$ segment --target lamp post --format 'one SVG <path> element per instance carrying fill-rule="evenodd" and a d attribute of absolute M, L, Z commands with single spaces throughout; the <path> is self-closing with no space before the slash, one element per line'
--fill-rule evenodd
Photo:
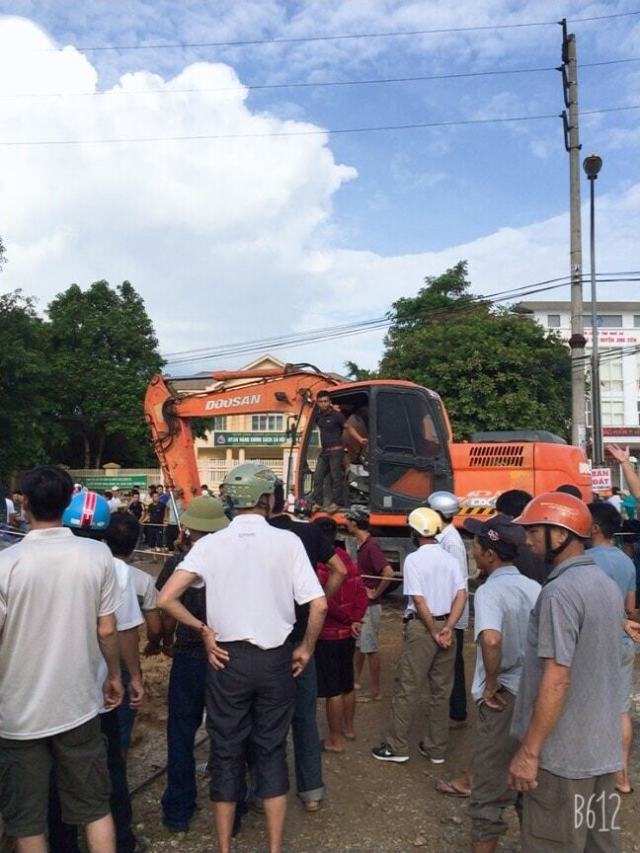
<path fill-rule="evenodd" d="M 600 466 L 603 461 L 601 409 L 599 371 L 596 280 L 595 271 L 595 198 L 594 185 L 603 163 L 602 158 L 595 154 L 590 154 L 583 160 L 583 168 L 590 184 L 590 268 L 591 290 L 592 334 L 592 444 L 592 461 L 595 467 Z"/>

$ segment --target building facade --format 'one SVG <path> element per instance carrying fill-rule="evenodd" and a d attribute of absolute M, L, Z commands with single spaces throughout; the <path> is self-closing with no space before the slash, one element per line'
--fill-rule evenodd
<path fill-rule="evenodd" d="M 634 455 L 640 460 L 640 302 L 599 302 L 597 317 L 602 424 L 605 452 L 607 443 L 616 443 L 630 446 Z M 528 301 L 520 303 L 520 308 L 532 313 L 535 320 L 548 330 L 554 331 L 567 342 L 571 336 L 570 302 L 548 301 Z M 591 355 L 592 325 L 590 303 L 584 302 L 585 335 L 587 342 L 587 355 Z M 587 427 L 592 424 L 590 396 L 585 402 Z M 590 383 L 590 365 L 586 363 L 587 378 Z"/>

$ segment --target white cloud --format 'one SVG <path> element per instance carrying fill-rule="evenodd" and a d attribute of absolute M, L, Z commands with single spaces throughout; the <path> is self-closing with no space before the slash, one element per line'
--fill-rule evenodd
<path fill-rule="evenodd" d="M 384 257 L 374 252 L 339 249 L 332 209 L 334 195 L 357 174 L 351 166 L 338 164 L 324 134 L 297 137 L 75 146 L 4 147 L 0 183 L 0 231 L 7 245 L 9 261 L 0 279 L 1 290 L 19 287 L 40 298 L 41 306 L 74 281 L 84 286 L 101 277 L 115 284 L 128 277 L 144 298 L 166 352 L 280 334 L 384 314 L 394 299 L 417 292 L 425 275 L 435 275 L 466 257 L 475 289 L 486 293 L 561 275 L 568 270 L 568 223 L 565 215 L 521 228 L 503 228 L 479 239 L 436 252 Z M 2 99 L 4 139 L 40 140 L 266 133 L 316 128 L 308 123 L 251 110 L 242 82 L 229 64 L 197 62 L 169 76 L 141 70 L 124 74 L 111 84 L 110 94 L 93 97 Z M 100 90 L 102 81 L 93 64 L 74 48 L 49 52 L 50 38 L 30 22 L 19 19 L 0 19 L 0 96 L 13 92 L 82 92 Z M 392 1 L 373 4 L 346 4 L 305 3 L 305 20 L 290 25 L 309 32 L 316 11 L 315 31 L 335 32 L 349 28 L 387 29 L 455 22 L 450 3 L 402 5 Z M 638 265 L 634 224 L 640 213 L 640 184 L 619 197 L 602 197 L 599 202 L 600 269 L 632 269 Z M 381 333 L 284 352 L 285 357 L 339 369 L 347 358 L 372 366 L 380 353 Z M 300 48 L 287 72 L 307 62 L 315 68 L 319 50 L 352 53 L 352 64 L 366 63 L 366 47 L 327 46 Z M 232 88 L 228 92 L 128 95 L 117 92 L 164 90 Z M 507 113 L 516 108 L 506 97 L 491 108 Z M 488 38 L 487 53 L 499 51 L 502 38 Z M 400 175 L 407 171 L 401 156 L 392 165 Z M 225 29 L 231 38 L 243 23 L 240 19 Z M 98 29 L 95 42 L 108 40 L 109 32 Z M 481 14 L 461 22 L 465 25 L 486 19 Z M 488 9 L 494 16 L 504 4 L 495 2 Z M 364 201 L 375 211 L 375 192 Z M 188 32 L 202 35 L 203 23 Z"/>

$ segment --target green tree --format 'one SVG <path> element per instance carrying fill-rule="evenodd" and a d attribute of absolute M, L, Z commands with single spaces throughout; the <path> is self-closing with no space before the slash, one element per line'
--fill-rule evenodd
<path fill-rule="evenodd" d="M 56 417 L 66 430 L 69 439 L 55 449 L 58 460 L 74 466 L 99 468 L 102 464 L 108 451 L 118 455 L 115 461 L 132 466 L 150 464 L 153 456 L 143 410 L 144 394 L 149 380 L 163 365 L 152 323 L 146 312 L 143 300 L 127 280 L 113 290 L 106 281 L 97 281 L 84 293 L 76 283 L 54 299 L 48 307 L 50 339 L 53 353 L 52 362 L 57 378 Z"/>
<path fill-rule="evenodd" d="M 27 468 L 47 460 L 46 444 L 57 428 L 51 417 L 53 388 L 45 324 L 36 314 L 33 300 L 26 298 L 18 290 L 0 295 L 0 339 L 2 343 L 2 366 L 0 370 L 0 479 L 5 480 L 14 469 Z"/>
<path fill-rule="evenodd" d="M 530 318 L 515 314 L 471 295 L 466 262 L 460 262 L 440 276 L 425 278 L 425 285 L 415 297 L 400 298 L 393 306 L 393 322 L 386 337 L 379 375 L 383 378 L 409 379 L 437 391 L 442 397 L 449 414 L 456 440 L 464 439 L 477 430 L 530 429 L 546 429 L 567 437 L 570 423 L 570 390 L 571 372 L 569 351 L 555 334 L 546 332 Z"/>

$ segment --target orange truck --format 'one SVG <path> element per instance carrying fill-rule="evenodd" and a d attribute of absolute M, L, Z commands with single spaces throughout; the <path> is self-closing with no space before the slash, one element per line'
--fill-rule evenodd
<path fill-rule="evenodd" d="M 591 496 L 590 466 L 583 452 L 546 433 L 499 433 L 476 436 L 480 440 L 467 443 L 454 443 L 446 409 L 438 393 L 411 382 L 399 380 L 374 380 L 346 383 L 307 364 L 289 364 L 282 368 L 212 372 L 210 391 L 176 392 L 167 376 L 154 375 L 145 395 L 145 414 L 167 486 L 184 489 L 185 501 L 201 491 L 191 421 L 221 415 L 282 413 L 290 419 L 291 453 L 296 462 L 287 473 L 287 486 L 294 484 L 297 496 L 311 496 L 314 470 L 319 451 L 317 429 L 314 424 L 315 400 L 319 390 L 329 389 L 334 404 L 347 414 L 360 412 L 368 426 L 368 457 L 366 465 L 354 465 L 347 472 L 349 503 L 368 507 L 374 532 L 394 563 L 401 566 L 409 547 L 406 524 L 407 513 L 436 490 L 453 490 L 462 503 L 459 525 L 467 514 L 492 514 L 499 493 L 516 487 L 537 494 L 571 482 L 580 488 L 585 499 Z"/>

